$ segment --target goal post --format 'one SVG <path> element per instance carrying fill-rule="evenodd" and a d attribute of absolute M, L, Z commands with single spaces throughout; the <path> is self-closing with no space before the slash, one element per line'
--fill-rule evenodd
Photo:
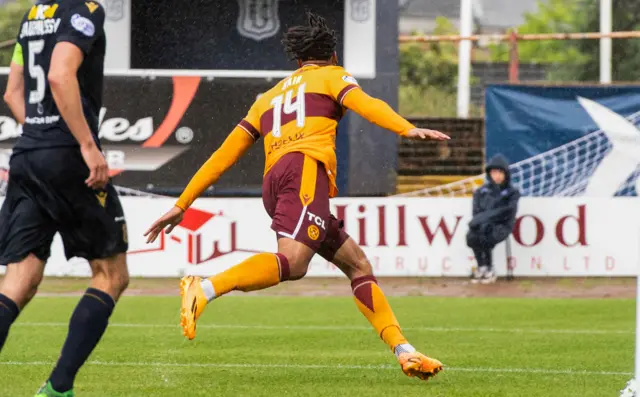
<path fill-rule="evenodd" d="M 635 340 L 635 357 L 634 378 L 636 382 L 640 381 L 640 261 L 639 259 L 638 268 L 637 283 L 636 302 L 636 317 Z M 640 240 L 638 243 L 638 247 L 640 247 Z M 640 391 L 636 390 L 636 394 Z M 639 234 L 640 236 L 640 229 Z"/>

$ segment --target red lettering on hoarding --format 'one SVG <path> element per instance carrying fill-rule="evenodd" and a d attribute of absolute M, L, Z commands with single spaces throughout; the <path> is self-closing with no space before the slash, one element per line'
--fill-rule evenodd
<path fill-rule="evenodd" d="M 531 269 L 534 270 L 540 270 L 542 267 L 541 258 L 539 257 L 532 257 L 531 260 Z"/>
<path fill-rule="evenodd" d="M 589 256 L 585 256 L 584 259 L 585 266 L 585 270 L 589 271 L 590 258 Z"/>
<path fill-rule="evenodd" d="M 213 251 L 211 255 L 205 258 L 202 257 L 202 235 L 200 234 L 192 235 L 190 233 L 188 240 L 189 262 L 193 264 L 200 264 L 208 261 L 228 254 L 237 251 L 236 242 L 236 223 L 232 221 L 230 228 L 230 234 L 231 246 L 228 251 L 221 251 L 219 245 L 219 241 L 213 241 Z"/>
<path fill-rule="evenodd" d="M 449 257 L 444 257 L 442 260 L 442 267 L 443 273 L 445 273 L 451 270 L 451 264 L 450 266 L 451 258 Z"/>
<path fill-rule="evenodd" d="M 514 226 L 513 235 L 517 243 L 523 246 L 528 247 L 532 247 L 536 245 L 543 239 L 544 235 L 544 226 L 541 220 L 533 215 L 524 215 L 517 218 Z M 523 220 L 528 217 L 534 220 L 535 228 L 536 232 L 535 237 L 533 242 L 528 244 L 522 241 L 521 227 Z"/>
<path fill-rule="evenodd" d="M 189 233 L 187 241 L 188 261 L 191 264 L 197 264 L 195 261 L 194 256 L 195 252 L 194 235 Z"/>
<path fill-rule="evenodd" d="M 378 242 L 378 246 L 385 246 L 387 245 L 386 238 L 386 222 L 385 207 L 383 206 L 378 206 L 378 233 L 379 237 Z"/>
<path fill-rule="evenodd" d="M 428 216 L 425 217 L 418 217 L 426 236 L 429 244 L 433 244 L 433 240 L 440 230 L 441 230 L 448 245 L 450 245 L 453 237 L 459 225 L 462 216 L 456 216 L 456 221 L 452 231 L 450 229 L 446 222 L 444 217 L 440 219 L 440 222 L 433 233 L 428 224 Z"/>
<path fill-rule="evenodd" d="M 406 209 L 404 205 L 398 207 L 398 228 L 399 232 L 398 241 L 398 246 L 400 247 L 404 246 L 405 247 L 407 246 L 405 234 L 406 228 Z"/>
<path fill-rule="evenodd" d="M 361 246 L 367 246 L 366 237 L 366 218 L 360 218 L 358 219 L 359 231 L 359 243 L 357 243 Z M 358 210 L 361 214 L 365 212 L 366 209 L 364 205 L 359 205 Z"/>
<path fill-rule="evenodd" d="M 586 205 L 578 205 L 578 215 L 576 216 L 568 215 L 561 218 L 558 222 L 555 229 L 556 237 L 561 244 L 567 247 L 572 247 L 578 245 L 587 246 L 586 235 Z M 564 229 L 565 223 L 569 220 L 573 220 L 577 223 L 578 229 L 578 236 L 577 241 L 573 242 L 567 242 L 564 235 Z"/>
<path fill-rule="evenodd" d="M 562 245 L 566 247 L 573 247 L 579 245 L 584 246 L 588 246 L 587 237 L 586 205 L 578 205 L 578 215 L 567 215 L 560 218 L 555 225 L 555 236 L 557 241 Z M 540 243 L 545 238 L 545 226 L 541 219 L 531 214 L 527 214 L 517 218 L 513 230 L 513 235 L 516 242 L 522 246 L 528 247 L 532 247 Z M 533 227 L 535 230 L 535 234 L 533 241 L 527 242 L 523 241 L 522 233 L 524 220 L 528 218 L 533 219 Z M 567 241 L 565 228 L 570 221 L 576 222 L 577 230 L 577 236 L 574 241 Z M 530 230 L 529 224 L 523 227 L 526 230 Z"/>
<path fill-rule="evenodd" d="M 568 272 L 569 271 L 572 269 L 568 266 L 567 259 L 566 255 L 563 259 L 563 266 L 564 270 Z"/>
<path fill-rule="evenodd" d="M 387 207 L 384 205 L 380 205 L 376 207 L 377 209 L 377 228 L 378 234 L 377 247 L 385 247 L 389 246 L 387 221 L 386 212 Z M 358 229 L 357 238 L 354 234 L 353 236 L 360 246 L 369 246 L 367 226 L 368 218 L 366 214 L 367 210 L 367 206 L 360 204 L 357 209 L 359 217 L 357 217 Z M 406 234 L 406 210 L 405 206 L 398 206 L 398 238 L 397 247 L 407 247 Z M 348 205 L 335 205 L 336 218 L 343 221 L 347 231 L 349 230 L 345 219 Z"/>
<path fill-rule="evenodd" d="M 401 257 L 396 257 L 396 264 L 395 266 L 396 270 L 404 270 L 404 259 Z"/>
<path fill-rule="evenodd" d="M 380 266 L 380 257 L 378 256 L 376 256 L 372 258 L 373 260 L 373 267 L 375 271 L 379 270 Z"/>
<path fill-rule="evenodd" d="M 607 256 L 606 259 L 606 269 L 607 271 L 611 271 L 615 270 L 615 258 L 611 257 L 612 256 Z"/>
<path fill-rule="evenodd" d="M 426 257 L 422 257 L 418 258 L 418 267 L 420 271 L 426 272 L 428 269 L 428 258 Z"/>
<path fill-rule="evenodd" d="M 336 205 L 336 218 L 343 221 L 345 229 L 346 229 L 346 205 Z"/>

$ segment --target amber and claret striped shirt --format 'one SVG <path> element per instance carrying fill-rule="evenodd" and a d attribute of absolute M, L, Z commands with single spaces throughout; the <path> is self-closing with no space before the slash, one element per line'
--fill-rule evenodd
<path fill-rule="evenodd" d="M 266 160 L 264 174 L 268 173 L 281 157 L 290 152 L 301 152 L 324 164 L 330 180 L 330 198 L 338 194 L 335 182 L 337 165 L 335 143 L 338 123 L 348 109 L 354 111 L 369 121 L 400 135 L 404 135 L 415 127 L 399 115 L 384 102 L 368 95 L 360 88 L 356 80 L 340 66 L 305 65 L 258 98 L 245 117 L 232 132 L 221 146 L 194 176 L 175 205 L 185 210 L 212 184 L 247 151 L 252 144 L 263 137 Z"/>

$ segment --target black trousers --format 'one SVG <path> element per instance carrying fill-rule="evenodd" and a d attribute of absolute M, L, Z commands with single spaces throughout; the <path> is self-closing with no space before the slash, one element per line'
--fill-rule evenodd
<path fill-rule="evenodd" d="M 510 233 L 509 228 L 501 225 L 486 224 L 470 228 L 467 234 L 467 244 L 473 251 L 479 267 L 487 267 L 493 269 L 492 252 L 496 245 L 505 240 Z"/>

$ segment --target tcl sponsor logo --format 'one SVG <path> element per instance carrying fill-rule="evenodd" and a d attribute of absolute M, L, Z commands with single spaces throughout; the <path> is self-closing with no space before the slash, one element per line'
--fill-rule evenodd
<path fill-rule="evenodd" d="M 308 221 L 320 227 L 324 230 L 326 230 L 325 224 L 325 220 L 324 220 L 320 217 L 308 211 L 307 213 L 308 219 Z"/>

